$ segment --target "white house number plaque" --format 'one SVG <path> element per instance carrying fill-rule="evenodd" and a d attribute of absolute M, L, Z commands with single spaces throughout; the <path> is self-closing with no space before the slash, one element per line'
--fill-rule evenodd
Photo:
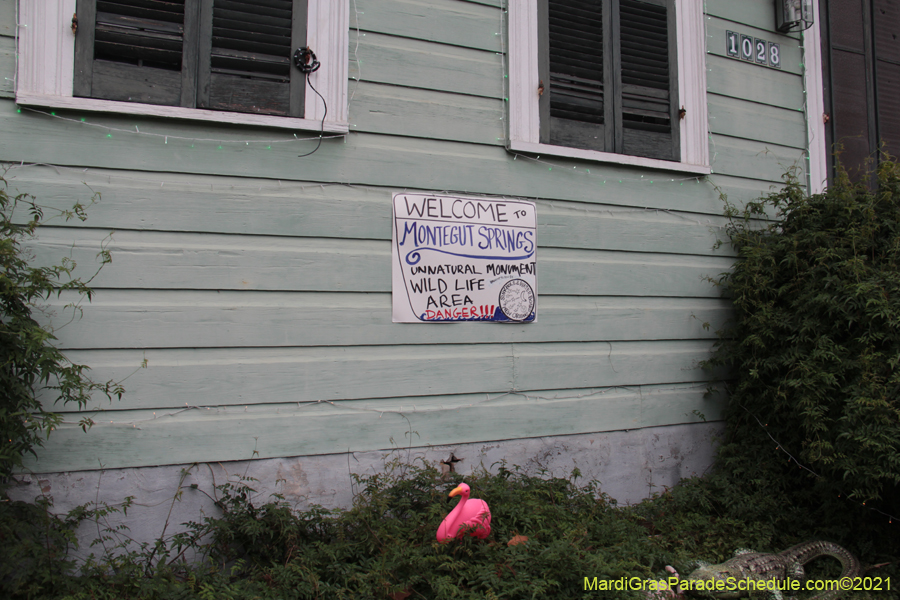
<path fill-rule="evenodd" d="M 726 53 L 728 57 L 765 66 L 781 69 L 781 63 L 780 44 L 731 31 L 726 31 Z"/>

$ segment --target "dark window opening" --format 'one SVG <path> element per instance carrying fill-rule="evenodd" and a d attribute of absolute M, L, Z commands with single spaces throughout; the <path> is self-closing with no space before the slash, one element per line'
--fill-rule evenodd
<path fill-rule="evenodd" d="M 549 83 L 540 100 L 541 143 L 677 161 L 680 157 L 677 108 L 672 99 L 677 97 L 674 22 L 674 3 L 669 0 L 539 0 L 540 81 Z"/>

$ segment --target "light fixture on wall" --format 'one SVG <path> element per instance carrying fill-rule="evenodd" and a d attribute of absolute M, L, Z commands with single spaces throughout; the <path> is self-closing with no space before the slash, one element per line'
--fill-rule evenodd
<path fill-rule="evenodd" d="M 778 31 L 785 33 L 795 31 L 801 31 L 810 28 L 813 24 L 813 0 L 776 0 L 776 27 Z"/>

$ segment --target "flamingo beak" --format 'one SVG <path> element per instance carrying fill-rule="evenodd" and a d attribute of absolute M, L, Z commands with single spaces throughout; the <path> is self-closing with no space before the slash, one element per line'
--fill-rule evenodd
<path fill-rule="evenodd" d="M 454 497 L 462 493 L 462 491 L 463 491 L 461 487 L 457 487 L 449 493 L 449 497 Z"/>

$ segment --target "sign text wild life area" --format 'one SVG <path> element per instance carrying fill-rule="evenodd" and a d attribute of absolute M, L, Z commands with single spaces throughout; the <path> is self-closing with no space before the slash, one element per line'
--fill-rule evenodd
<path fill-rule="evenodd" d="M 536 212 L 534 203 L 521 200 L 477 198 L 409 193 L 398 193 L 393 195 L 392 278 L 393 322 L 467 321 L 530 322 L 536 320 L 537 306 L 536 249 Z"/>

